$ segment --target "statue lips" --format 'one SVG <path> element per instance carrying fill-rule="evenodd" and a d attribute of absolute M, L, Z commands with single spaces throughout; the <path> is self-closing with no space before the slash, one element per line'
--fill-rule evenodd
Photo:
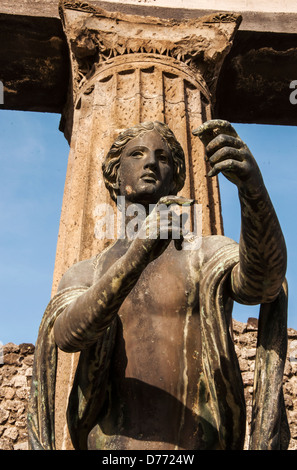
<path fill-rule="evenodd" d="M 141 179 L 147 182 L 154 183 L 156 183 L 158 179 L 155 173 L 151 172 L 145 172 L 145 173 L 141 175 Z"/>

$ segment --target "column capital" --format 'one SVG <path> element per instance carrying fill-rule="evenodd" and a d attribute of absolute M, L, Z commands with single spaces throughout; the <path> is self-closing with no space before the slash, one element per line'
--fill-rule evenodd
<path fill-rule="evenodd" d="M 59 10 L 70 50 L 73 81 L 72 86 L 75 97 L 80 89 L 97 71 L 106 61 L 118 56 L 126 56 L 137 53 L 154 54 L 170 57 L 185 64 L 195 73 L 202 74 L 211 94 L 214 95 L 215 89 L 221 66 L 232 45 L 233 38 L 241 22 L 241 15 L 233 13 L 217 13 L 203 17 L 179 21 L 172 19 L 164 19 L 147 16 L 130 15 L 117 12 L 109 12 L 84 2 L 61 0 Z"/>

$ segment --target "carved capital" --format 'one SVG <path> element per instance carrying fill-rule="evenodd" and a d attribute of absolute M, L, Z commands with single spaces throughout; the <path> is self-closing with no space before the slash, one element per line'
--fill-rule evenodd
<path fill-rule="evenodd" d="M 241 16 L 233 13 L 218 13 L 200 18 L 180 21 L 124 14 L 118 12 L 112 13 L 82 2 L 64 0 L 60 2 L 60 13 L 70 50 L 73 80 L 73 93 L 77 94 L 86 81 L 93 77 L 103 64 L 118 56 L 127 56 L 127 60 L 133 60 L 130 55 L 137 54 L 156 54 L 162 56 L 166 56 L 185 64 L 195 73 L 202 75 L 212 96 L 214 93 L 221 65 L 231 46 L 234 35 L 238 28 L 241 21 Z"/>

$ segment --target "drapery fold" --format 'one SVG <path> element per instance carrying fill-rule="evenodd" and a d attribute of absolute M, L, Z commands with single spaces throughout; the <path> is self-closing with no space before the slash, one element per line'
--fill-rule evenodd
<path fill-rule="evenodd" d="M 84 292 L 88 289 L 85 287 L 72 287 L 63 290 L 54 296 L 49 303 L 46 309 L 41 322 L 35 347 L 33 370 L 30 396 L 28 406 L 28 429 L 29 447 L 33 450 L 55 450 L 55 424 L 54 420 L 55 404 L 55 392 L 57 361 L 57 347 L 55 342 L 53 329 L 56 318 L 64 311 L 66 307 Z"/>

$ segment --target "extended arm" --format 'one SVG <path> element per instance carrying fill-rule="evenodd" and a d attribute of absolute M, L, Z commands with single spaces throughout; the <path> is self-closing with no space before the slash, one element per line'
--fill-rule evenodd
<path fill-rule="evenodd" d="M 239 247 L 240 263 L 233 270 L 231 282 L 234 299 L 240 302 L 249 304 L 266 303 L 272 301 L 277 297 L 284 279 L 286 271 L 286 263 L 287 259 L 285 241 L 275 212 L 269 196 L 263 182 L 260 186 L 252 189 L 248 187 L 239 189 L 239 197 L 241 208 L 241 233 Z"/>
<path fill-rule="evenodd" d="M 237 186 L 241 208 L 241 233 L 239 247 L 239 263 L 232 272 L 231 281 L 232 296 L 237 301 L 248 304 L 257 304 L 274 300 L 278 294 L 285 276 L 286 268 L 286 248 L 284 238 L 270 198 L 264 184 L 263 179 L 257 164 L 248 148 L 239 137 L 231 125 L 225 121 L 214 120 L 204 124 L 193 133 L 199 136 L 206 146 L 206 154 L 212 168 L 208 176 L 213 176 L 221 172 L 228 179 Z"/>

